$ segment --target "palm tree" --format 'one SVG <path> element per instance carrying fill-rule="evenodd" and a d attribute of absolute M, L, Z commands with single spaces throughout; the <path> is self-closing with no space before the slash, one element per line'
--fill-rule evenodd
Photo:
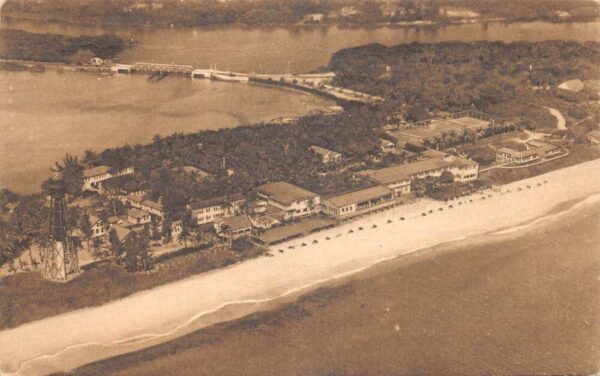
<path fill-rule="evenodd" d="M 6 224 L 10 234 L 24 252 L 28 248 L 31 265 L 35 264 L 32 253 L 32 245 L 35 243 L 40 245 L 44 243 L 45 239 L 45 220 L 47 208 L 41 205 L 40 201 L 30 196 L 22 198 L 14 210 L 12 216 Z"/>
<path fill-rule="evenodd" d="M 427 138 L 424 138 L 422 142 L 423 143 L 423 147 L 427 149 L 431 147 L 433 143 L 431 139 Z"/>
<path fill-rule="evenodd" d="M 89 149 L 88 149 L 86 150 L 85 150 L 83 159 L 82 161 L 86 164 L 90 164 L 96 160 L 98 156 L 97 155 L 95 152 Z"/>
<path fill-rule="evenodd" d="M 152 259 L 149 253 L 149 233 L 148 228 L 144 228 L 144 231 L 140 234 L 138 238 L 136 254 L 137 254 L 136 270 L 140 270 L 145 271 L 151 269 L 151 265 Z"/>
<path fill-rule="evenodd" d="M 12 227 L 13 234 L 9 237 L 12 240 L 14 257 L 19 259 L 18 260 L 22 269 L 23 265 L 22 260 L 18 257 L 27 249 L 29 253 L 30 262 L 34 263 L 33 262 L 32 250 L 31 250 L 35 236 L 36 229 L 30 227 L 25 221 L 23 216 L 17 214 L 17 218 L 18 217 Z"/>
<path fill-rule="evenodd" d="M 193 234 L 193 241 L 197 244 L 195 245 L 199 245 L 202 243 L 204 236 L 203 231 L 199 228 L 201 227 L 198 227 L 194 229 Z"/>
<path fill-rule="evenodd" d="M 67 236 L 67 241 L 70 242 L 73 247 L 74 251 L 77 252 L 83 249 L 83 245 L 81 240 L 80 237 L 76 236 Z"/>
<path fill-rule="evenodd" d="M 92 223 L 90 222 L 90 218 L 88 214 L 84 213 L 81 217 L 79 221 L 79 228 L 81 231 L 86 241 L 86 243 L 88 251 L 90 250 L 90 241 L 92 237 Z"/>
<path fill-rule="evenodd" d="M 115 229 L 111 228 L 109 231 L 108 235 L 109 241 L 109 249 L 115 258 L 115 259 L 118 263 L 118 259 L 122 252 L 121 242 L 120 241 L 117 234 Z"/>
<path fill-rule="evenodd" d="M 443 145 L 443 149 L 444 151 L 447 147 L 448 139 L 448 132 L 443 131 L 441 135 L 441 141 Z"/>
<path fill-rule="evenodd" d="M 55 165 L 58 170 L 62 172 L 65 183 L 67 189 L 67 193 L 74 195 L 79 193 L 83 184 L 83 174 L 82 176 L 83 167 L 80 163 L 78 157 L 67 153 L 63 159 L 61 164 L 56 161 Z"/>
<path fill-rule="evenodd" d="M 440 145 L 442 141 L 441 137 L 439 136 L 434 136 L 433 138 L 433 142 L 435 145 L 435 149 L 438 150 L 439 150 Z"/>
<path fill-rule="evenodd" d="M 182 229 L 178 236 L 178 238 L 177 240 L 179 244 L 183 244 L 184 247 L 187 247 L 187 243 L 189 239 L 190 235 L 189 230 L 187 226 L 182 225 Z"/>
<path fill-rule="evenodd" d="M 162 225 L 162 233 L 163 243 L 165 244 L 170 242 L 172 237 L 172 222 L 171 218 L 168 216 L 164 218 Z M 183 229 L 183 224 L 181 224 L 181 225 Z"/>
<path fill-rule="evenodd" d="M 82 213 L 81 209 L 80 208 L 76 206 L 71 206 L 73 207 L 68 207 L 66 211 L 66 227 L 68 232 L 72 232 L 70 231 L 79 227 L 78 225 L 81 219 Z"/>
<path fill-rule="evenodd" d="M 465 145 L 469 136 L 469 132 L 468 128 L 464 127 L 462 129 L 461 138 L 463 145 Z"/>
<path fill-rule="evenodd" d="M 102 249 L 102 240 L 99 238 L 94 238 L 92 245 L 91 252 L 94 258 L 98 259 L 102 258 L 103 254 Z M 89 239 L 88 241 L 88 250 L 89 248 Z"/>
<path fill-rule="evenodd" d="M 18 256 L 19 252 L 16 240 L 14 237 L 14 232 L 9 228 L 9 224 L 5 223 L 1 223 L 0 230 L 0 266 L 8 262 L 11 266 L 10 270 L 13 271 L 15 270 L 13 265 L 14 259 Z"/>
<path fill-rule="evenodd" d="M 455 130 L 451 130 L 449 133 L 449 140 L 451 144 L 452 147 L 454 147 L 457 139 L 457 132 Z"/>

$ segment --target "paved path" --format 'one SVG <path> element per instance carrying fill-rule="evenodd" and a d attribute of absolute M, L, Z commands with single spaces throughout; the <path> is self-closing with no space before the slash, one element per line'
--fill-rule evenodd
<path fill-rule="evenodd" d="M 566 125 L 566 121 L 564 117 L 561 112 L 557 109 L 548 107 L 544 107 L 557 119 L 557 129 L 561 130 L 565 130 L 567 129 Z"/>

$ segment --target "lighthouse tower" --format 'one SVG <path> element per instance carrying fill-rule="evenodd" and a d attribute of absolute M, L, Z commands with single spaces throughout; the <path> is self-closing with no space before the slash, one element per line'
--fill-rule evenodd
<path fill-rule="evenodd" d="M 45 278 L 55 281 L 64 282 L 71 280 L 80 273 L 77 252 L 77 251 L 68 235 L 69 233 L 67 228 L 66 217 L 65 186 L 61 170 L 53 169 L 53 176 L 49 183 L 48 188 L 50 196 L 50 207 L 48 221 L 48 229 L 47 238 L 42 251 L 44 267 L 43 272 Z"/>

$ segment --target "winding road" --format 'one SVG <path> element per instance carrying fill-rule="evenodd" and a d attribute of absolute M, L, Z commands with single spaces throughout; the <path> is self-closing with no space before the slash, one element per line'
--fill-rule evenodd
<path fill-rule="evenodd" d="M 552 116 L 553 115 L 557 120 L 557 129 L 561 130 L 565 130 L 567 129 L 566 125 L 566 121 L 564 117 L 561 112 L 558 109 L 547 107 L 544 108 L 548 109 Z"/>

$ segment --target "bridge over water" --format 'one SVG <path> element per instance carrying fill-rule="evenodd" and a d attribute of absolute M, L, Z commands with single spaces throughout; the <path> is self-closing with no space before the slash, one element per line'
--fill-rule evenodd
<path fill-rule="evenodd" d="M 171 74 L 184 74 L 189 76 L 194 79 L 210 79 L 229 82 L 236 82 L 247 83 L 251 82 L 277 86 L 282 86 L 310 92 L 336 99 L 353 102 L 372 103 L 378 103 L 384 100 L 382 97 L 375 96 L 331 85 L 330 83 L 335 77 L 335 72 L 324 72 L 304 74 L 267 74 L 245 73 L 212 69 L 197 69 L 188 65 L 165 64 L 137 62 L 133 65 L 121 64 L 116 64 L 111 67 L 111 71 L 119 73 L 130 73 L 137 72 Z"/>
<path fill-rule="evenodd" d="M 162 64 L 152 63 L 136 62 L 133 66 L 133 71 L 139 71 L 155 73 L 178 73 L 191 74 L 194 69 L 192 66 L 186 65 Z"/>

